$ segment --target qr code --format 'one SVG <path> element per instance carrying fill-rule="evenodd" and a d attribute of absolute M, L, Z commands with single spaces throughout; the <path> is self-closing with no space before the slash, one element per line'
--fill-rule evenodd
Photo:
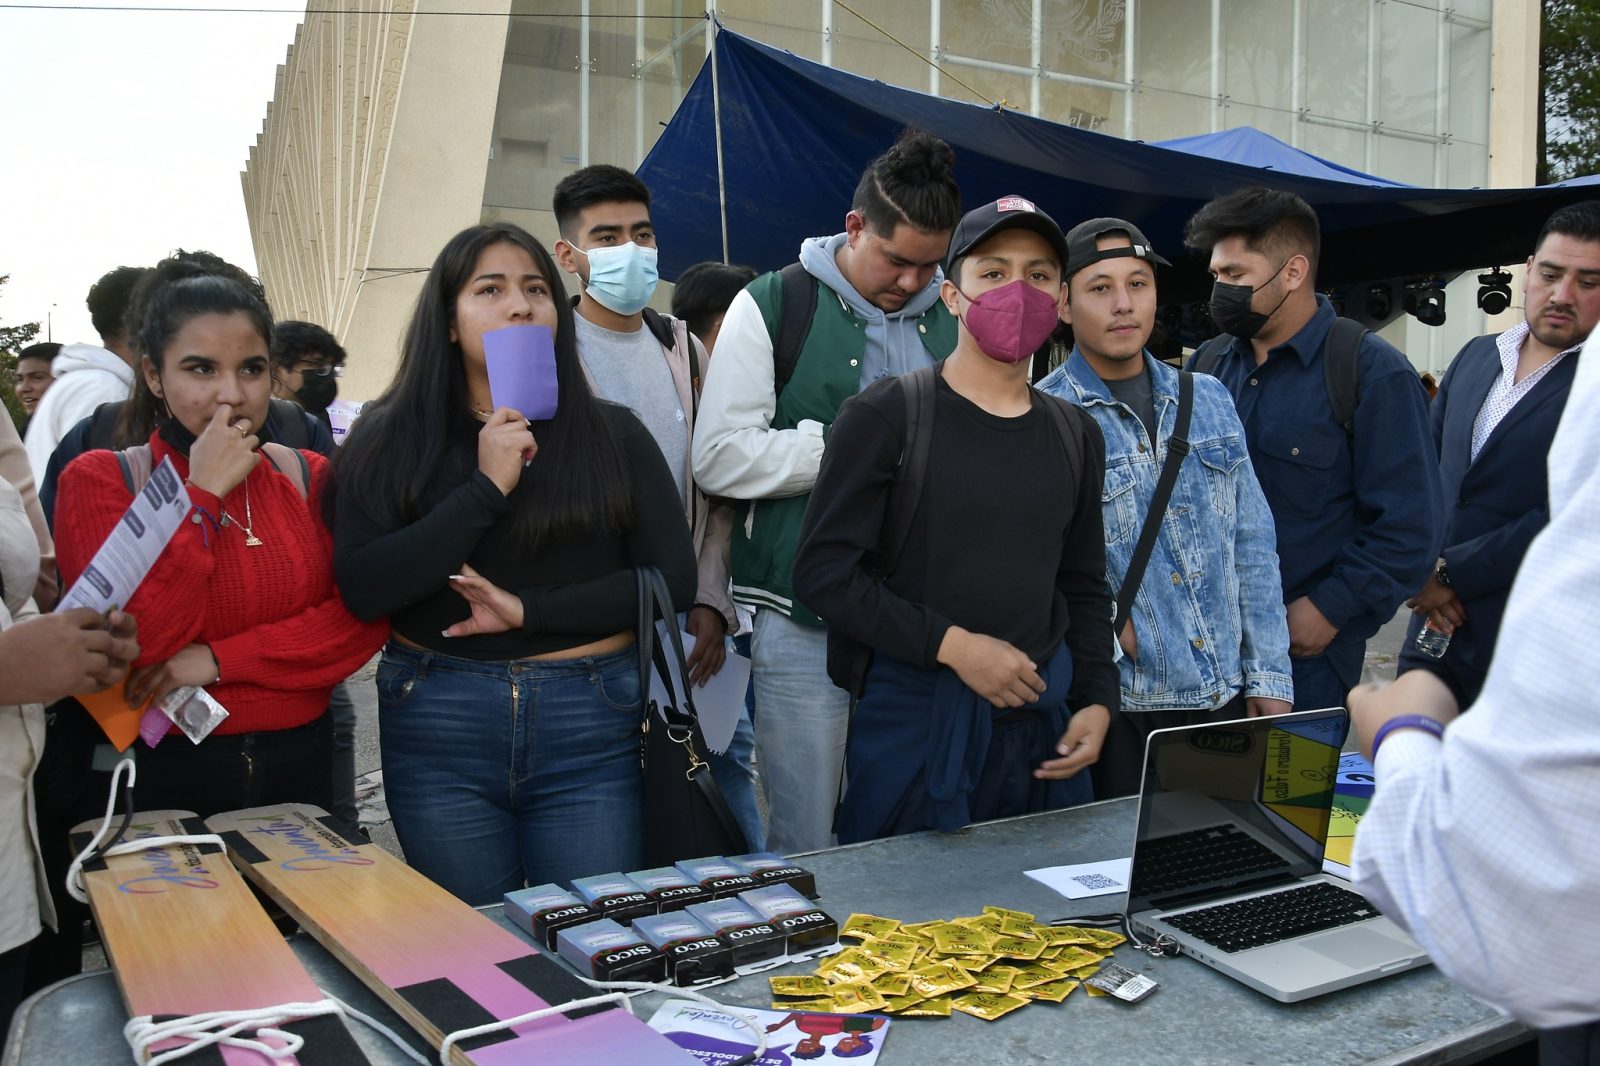
<path fill-rule="evenodd" d="M 1105 889 L 1113 889 L 1122 887 L 1118 881 L 1097 873 L 1074 875 L 1071 879 L 1085 888 L 1094 890 Z"/>

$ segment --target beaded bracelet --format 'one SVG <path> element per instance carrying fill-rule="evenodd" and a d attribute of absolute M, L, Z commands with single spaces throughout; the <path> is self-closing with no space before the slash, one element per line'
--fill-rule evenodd
<path fill-rule="evenodd" d="M 1380 747 L 1388 736 L 1394 731 L 1407 728 L 1423 730 L 1436 738 L 1442 740 L 1445 728 L 1441 722 L 1434 718 L 1423 715 L 1410 714 L 1397 716 L 1388 720 L 1380 726 L 1373 738 L 1372 750 L 1374 761 Z"/>

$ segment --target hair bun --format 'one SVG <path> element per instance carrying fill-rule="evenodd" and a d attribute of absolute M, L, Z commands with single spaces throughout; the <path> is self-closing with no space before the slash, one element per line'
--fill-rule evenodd
<path fill-rule="evenodd" d="M 915 184 L 930 184 L 949 180 L 955 159 L 955 152 L 947 143 L 917 127 L 907 127 L 886 155 L 886 168 L 902 181 Z"/>

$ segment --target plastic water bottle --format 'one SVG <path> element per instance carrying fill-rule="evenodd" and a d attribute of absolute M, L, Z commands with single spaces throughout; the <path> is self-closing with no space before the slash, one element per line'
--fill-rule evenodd
<path fill-rule="evenodd" d="M 1415 644 L 1418 651 L 1427 656 L 1434 659 L 1442 658 L 1446 652 L 1450 643 L 1452 634 L 1435 626 L 1429 619 L 1418 634 Z"/>

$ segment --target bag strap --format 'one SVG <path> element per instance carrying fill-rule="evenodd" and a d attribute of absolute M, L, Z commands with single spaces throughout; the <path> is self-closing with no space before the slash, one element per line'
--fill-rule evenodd
<path fill-rule="evenodd" d="M 1369 331 L 1361 323 L 1345 317 L 1338 317 L 1332 325 L 1323 348 L 1324 379 L 1335 421 L 1341 426 L 1348 437 L 1353 437 L 1355 432 L 1354 417 L 1358 401 L 1358 360 L 1360 347 Z"/>
<path fill-rule="evenodd" d="M 311 448 L 312 444 L 309 431 L 306 424 L 307 412 L 296 402 L 272 396 L 269 400 L 269 417 L 277 442 L 292 448 Z"/>
<path fill-rule="evenodd" d="M 1136 594 L 1145 572 L 1182 463 L 1190 450 L 1188 435 L 1193 402 L 1193 375 L 1189 372 L 1179 371 L 1179 405 L 1174 432 L 1167 445 L 1167 455 L 1128 570 L 1119 592 L 1114 623 L 1114 633 L 1119 635 L 1130 616 Z"/>
<path fill-rule="evenodd" d="M 1036 393 L 1045 400 L 1045 407 L 1068 459 L 1070 473 L 1075 484 L 1082 474 L 1084 461 L 1081 435 L 1073 420 L 1077 418 L 1086 417 L 1076 406 L 1047 393 Z"/>
<path fill-rule="evenodd" d="M 1230 334 L 1223 333 L 1213 337 L 1201 344 L 1190 361 L 1188 370 L 1193 373 L 1215 375 L 1216 369 L 1220 363 L 1222 355 L 1232 344 L 1233 338 Z"/>
<path fill-rule="evenodd" d="M 153 465 L 153 456 L 148 443 L 116 451 L 125 486 L 131 497 L 136 497 L 150 478 Z"/>
<path fill-rule="evenodd" d="M 781 268 L 780 275 L 781 299 L 773 352 L 774 360 L 775 395 L 780 395 L 794 373 L 802 349 L 809 334 L 818 303 L 818 281 L 798 261 Z"/>
<path fill-rule="evenodd" d="M 879 575 L 886 578 L 893 574 L 909 536 L 922 493 L 931 450 L 933 417 L 936 400 L 935 366 L 900 375 L 897 379 L 906 407 L 906 429 L 901 455 L 892 484 L 876 550 Z"/>
<path fill-rule="evenodd" d="M 309 463 L 303 452 L 274 442 L 266 442 L 261 445 L 262 454 L 273 467 L 290 481 L 303 501 L 308 499 L 310 478 Z"/>

